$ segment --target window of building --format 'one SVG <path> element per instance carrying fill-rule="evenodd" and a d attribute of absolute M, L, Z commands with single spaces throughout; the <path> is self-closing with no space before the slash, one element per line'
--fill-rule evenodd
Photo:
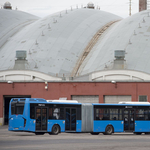
<path fill-rule="evenodd" d="M 139 98 L 139 102 L 147 102 L 147 96 L 145 95 L 140 95 Z"/>

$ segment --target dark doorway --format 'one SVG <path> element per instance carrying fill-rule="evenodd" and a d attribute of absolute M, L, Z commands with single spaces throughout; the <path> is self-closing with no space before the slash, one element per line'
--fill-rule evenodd
<path fill-rule="evenodd" d="M 134 120 L 135 117 L 134 116 L 135 112 L 134 114 L 134 109 L 125 109 L 124 112 L 124 131 L 130 131 L 128 132 L 132 131 L 133 133 L 134 129 L 135 119 Z"/>
<path fill-rule="evenodd" d="M 11 99 L 14 98 L 31 98 L 31 95 L 20 95 L 6 96 L 7 95 L 3 96 L 4 98 L 4 125 L 8 125 L 9 121 L 8 123 L 9 119 L 8 120 L 9 117 L 9 104 Z"/>
<path fill-rule="evenodd" d="M 76 108 L 66 108 L 66 115 L 65 128 L 66 131 L 76 131 Z"/>

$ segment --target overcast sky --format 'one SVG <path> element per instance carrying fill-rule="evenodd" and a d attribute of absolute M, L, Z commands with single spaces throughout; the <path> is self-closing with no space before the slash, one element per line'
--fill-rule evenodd
<path fill-rule="evenodd" d="M 60 11 L 61 11 L 72 8 L 71 7 L 71 6 L 75 9 L 78 4 L 79 9 L 82 5 L 85 6 L 90 2 L 93 2 L 96 7 L 99 6 L 101 10 L 113 13 L 122 17 L 125 18 L 129 16 L 129 0 L 89 0 L 8 0 L 11 4 L 13 9 L 16 9 L 17 6 L 18 10 L 24 11 L 35 15 L 40 17 L 44 17 L 53 13 Z M 139 0 L 132 0 L 132 14 L 134 14 L 138 12 L 138 10 Z M 7 0 L 0 0 L 0 4 L 2 7 Z"/>

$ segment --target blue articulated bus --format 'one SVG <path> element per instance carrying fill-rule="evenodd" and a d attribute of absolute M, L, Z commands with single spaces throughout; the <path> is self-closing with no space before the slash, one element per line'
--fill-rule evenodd
<path fill-rule="evenodd" d="M 115 132 L 132 132 L 136 134 L 142 134 L 140 133 L 150 134 L 150 103 L 132 103 L 110 104 L 78 103 L 77 101 L 59 100 L 48 100 L 36 98 L 14 98 L 10 100 L 9 113 L 9 125 L 8 130 L 11 131 L 22 132 L 20 131 L 28 132 L 32 132 L 38 135 L 42 135 L 46 133 L 53 134 L 55 135 L 61 132 L 83 132 L 90 133 L 94 135 L 101 133 L 106 134 L 104 135 L 109 135 Z"/>

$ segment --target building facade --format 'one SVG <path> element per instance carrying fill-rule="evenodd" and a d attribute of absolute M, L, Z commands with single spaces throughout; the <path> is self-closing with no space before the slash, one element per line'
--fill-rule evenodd
<path fill-rule="evenodd" d="M 121 101 L 129 101 L 150 102 L 150 91 L 149 93 L 150 86 L 150 82 L 121 82 L 117 81 L 119 82 L 46 82 L 48 83 L 42 82 L 0 82 L 0 124 L 8 124 L 8 112 L 9 102 L 11 98 L 20 97 L 43 98 L 47 100 L 62 99 L 60 98 L 71 100 L 77 100 L 82 103 L 86 102 L 91 103 L 117 103 Z M 47 88 L 44 87 L 47 86 Z"/>

